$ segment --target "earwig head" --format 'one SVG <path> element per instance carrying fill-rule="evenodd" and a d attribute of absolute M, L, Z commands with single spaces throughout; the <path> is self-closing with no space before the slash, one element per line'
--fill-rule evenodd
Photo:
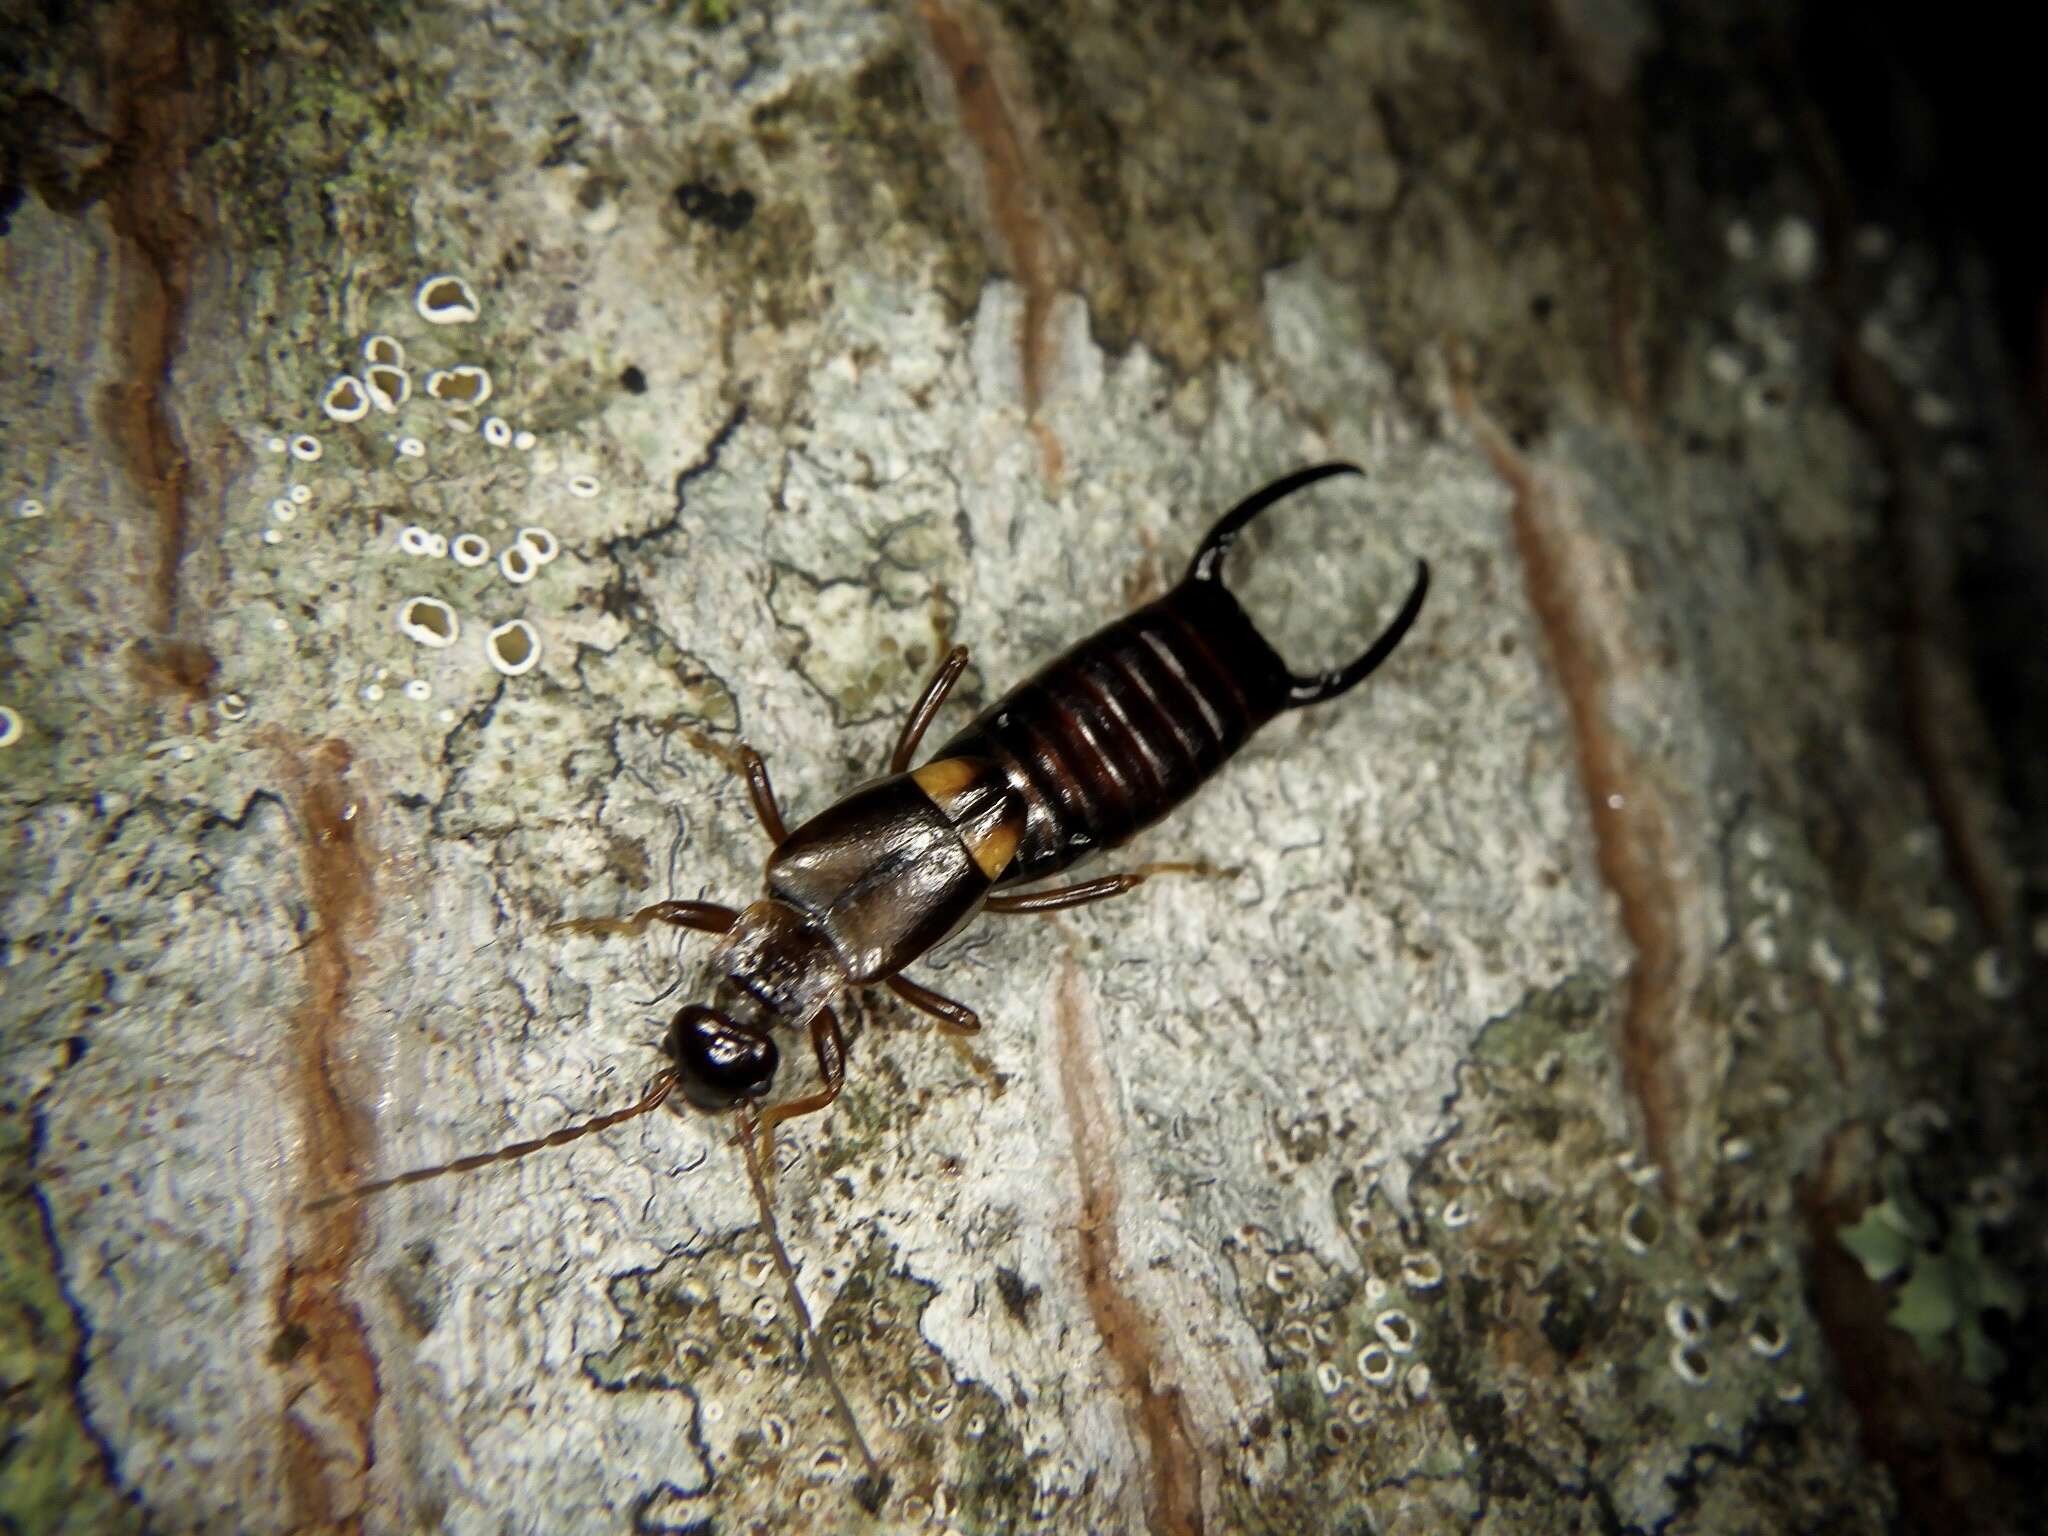
<path fill-rule="evenodd" d="M 779 1049 L 769 1036 L 740 1025 L 713 1008 L 694 1003 L 679 1011 L 664 1046 L 675 1064 L 678 1085 L 686 1101 L 705 1111 L 725 1111 L 745 1100 L 762 1098 L 770 1090 L 779 1062 Z"/>

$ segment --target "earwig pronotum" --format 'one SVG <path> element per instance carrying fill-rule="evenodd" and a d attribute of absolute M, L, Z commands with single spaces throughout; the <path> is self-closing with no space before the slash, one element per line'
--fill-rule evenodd
<path fill-rule="evenodd" d="M 836 1011 L 854 989 L 881 984 L 954 1037 L 980 1030 L 977 1013 L 901 974 L 981 912 L 1052 912 L 1128 892 L 1153 874 L 1201 867 L 1155 864 L 1032 893 L 995 894 L 1059 874 L 1096 852 L 1117 847 L 1173 810 L 1275 715 L 1342 695 L 1386 661 L 1418 616 L 1429 586 L 1425 561 L 1398 614 L 1368 649 L 1345 667 L 1305 677 L 1289 671 L 1221 580 L 1226 557 L 1247 525 L 1285 496 L 1357 466 L 1337 462 L 1299 470 L 1252 494 L 1222 517 L 1204 538 L 1181 581 L 1164 596 L 1094 633 L 998 700 L 914 771 L 910 766 L 925 733 L 968 662 L 964 646 L 948 653 L 905 720 L 883 776 L 858 787 L 795 830 L 787 829 L 763 759 L 745 744 L 734 755 L 771 846 L 762 898 L 741 911 L 706 901 L 664 900 L 624 918 L 568 919 L 556 931 L 635 936 L 656 923 L 715 934 L 713 1000 L 681 1008 L 664 1043 L 671 1062 L 639 1102 L 538 1139 L 367 1183 L 316 1203 L 326 1204 L 526 1155 L 606 1129 L 655 1109 L 675 1091 L 703 1111 L 740 1110 L 744 1135 L 772 1086 L 780 1056 L 771 1030 L 806 1028 L 823 1084 L 816 1090 L 759 1112 L 762 1153 L 780 1122 L 825 1109 L 842 1090 L 846 1051 Z M 830 1376 L 826 1378 L 864 1456 L 867 1450 Z M 800 1318 L 806 1315 L 785 1258 L 780 1261 Z M 750 1144 L 750 1175 L 764 1193 Z"/>

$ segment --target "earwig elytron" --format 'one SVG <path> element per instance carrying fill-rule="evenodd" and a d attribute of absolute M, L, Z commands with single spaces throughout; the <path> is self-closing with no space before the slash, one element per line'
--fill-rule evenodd
<path fill-rule="evenodd" d="M 825 1109 L 842 1090 L 846 1052 L 836 1010 L 854 989 L 881 984 L 956 1037 L 980 1030 L 978 1015 L 901 974 L 981 912 L 1050 912 L 1125 893 L 1154 873 L 1200 866 L 1155 865 L 1034 892 L 997 894 L 1059 874 L 1093 853 L 1117 847 L 1173 810 L 1278 713 L 1332 699 L 1356 686 L 1391 654 L 1418 617 L 1429 586 L 1425 562 L 1396 617 L 1364 653 L 1342 668 L 1306 677 L 1291 673 L 1221 581 L 1226 558 L 1247 525 L 1278 501 L 1324 478 L 1362 470 L 1338 462 L 1295 471 L 1244 499 L 1207 533 L 1181 581 L 1164 596 L 1097 631 L 998 700 L 914 771 L 909 765 L 927 729 L 968 662 L 965 647 L 951 649 L 906 719 L 883 776 L 858 787 L 793 831 L 786 828 L 763 759 L 744 744 L 732 756 L 773 847 L 765 867 L 765 897 L 738 911 L 715 903 L 668 899 L 623 918 L 570 919 L 554 929 L 597 935 L 638 934 L 657 923 L 715 934 L 713 1000 L 681 1008 L 664 1043 L 671 1062 L 639 1102 L 541 1138 L 371 1182 L 312 1203 L 319 1206 L 513 1158 L 597 1132 L 657 1108 L 675 1091 L 703 1111 L 738 1111 L 749 1172 L 782 1274 L 806 1337 L 812 1332 L 793 1270 L 774 1230 L 754 1138 L 755 1106 L 770 1093 L 780 1056 L 773 1029 L 807 1029 L 822 1081 L 817 1090 L 759 1112 L 762 1151 L 780 1121 Z M 816 1346 L 811 1354 L 872 1474 L 879 1469 Z"/>

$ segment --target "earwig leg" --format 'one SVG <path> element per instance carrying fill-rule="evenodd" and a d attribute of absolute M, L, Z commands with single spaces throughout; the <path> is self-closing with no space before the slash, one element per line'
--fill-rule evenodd
<path fill-rule="evenodd" d="M 735 750 L 748 787 L 754 811 L 772 842 L 778 846 L 786 839 L 787 834 L 764 759 L 750 746 L 742 742 Z"/>
<path fill-rule="evenodd" d="M 949 1035 L 970 1035 L 980 1032 L 982 1026 L 977 1014 L 966 1006 L 932 991 L 900 975 L 888 978 L 884 984 L 893 994 L 914 1008 L 937 1020 L 941 1031 Z"/>
<path fill-rule="evenodd" d="M 638 936 L 654 922 L 709 933 L 725 933 L 737 919 L 737 913 L 725 906 L 705 902 L 670 900 L 648 906 L 626 918 L 586 918 L 570 919 L 551 924 L 546 931 L 578 933 L 596 937 Z"/>
<path fill-rule="evenodd" d="M 764 1165 L 772 1168 L 773 1135 L 776 1126 L 786 1120 L 823 1110 L 835 1100 L 843 1086 L 845 1067 L 845 1046 L 836 1017 L 830 1009 L 821 1009 L 810 1023 L 811 1040 L 824 1086 L 816 1092 L 763 1110 L 760 1117 L 760 1151 Z"/>
<path fill-rule="evenodd" d="M 1165 862 L 1145 865 L 1136 870 L 1105 876 L 1050 890 L 1019 895 L 990 897 L 985 904 L 986 911 L 1013 914 L 1051 912 L 1110 898 L 1130 891 L 1153 876 L 1165 874 L 1184 874 L 1209 878 L 1233 878 L 1239 871 L 1234 868 L 1219 868 L 1200 862 Z"/>
<path fill-rule="evenodd" d="M 1005 1086 L 1000 1074 L 988 1058 L 968 1044 L 968 1037 L 980 1032 L 982 1024 L 974 1010 L 899 976 L 888 979 L 884 984 L 898 998 L 937 1021 L 939 1032 L 965 1066 L 988 1083 L 993 1093 L 1000 1097 Z"/>
<path fill-rule="evenodd" d="M 765 763 L 758 752 L 744 741 L 728 745 L 692 729 L 684 734 L 694 747 L 717 760 L 745 780 L 755 814 L 773 842 L 778 845 L 786 838 L 786 832 Z"/>
<path fill-rule="evenodd" d="M 963 646 L 955 646 L 949 652 L 929 682 L 905 722 L 889 762 L 890 773 L 901 773 L 909 768 L 912 756 L 930 723 L 957 681 L 968 661 L 968 649 Z"/>

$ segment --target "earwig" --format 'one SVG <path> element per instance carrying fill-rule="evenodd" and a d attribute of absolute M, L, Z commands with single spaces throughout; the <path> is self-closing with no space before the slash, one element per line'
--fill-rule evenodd
<path fill-rule="evenodd" d="M 1284 711 L 1329 701 L 1357 686 L 1390 656 L 1419 616 L 1430 582 L 1425 561 L 1394 620 L 1360 656 L 1341 668 L 1306 676 L 1291 673 L 1222 582 L 1225 559 L 1250 523 L 1284 497 L 1357 466 L 1334 462 L 1297 471 L 1248 496 L 1207 533 L 1180 582 L 1162 597 L 1094 633 L 999 699 L 915 770 L 910 766 L 925 733 L 968 663 L 965 647 L 952 648 L 907 716 L 884 773 L 792 830 L 786 827 L 763 759 L 744 743 L 731 753 L 770 843 L 763 898 L 740 910 L 705 901 L 663 900 L 624 918 L 569 919 L 550 930 L 609 936 L 642 934 L 654 923 L 714 934 L 712 1000 L 681 1008 L 664 1043 L 670 1062 L 638 1103 L 535 1140 L 357 1186 L 314 1203 L 328 1204 L 557 1146 L 653 1110 L 675 1093 L 705 1112 L 738 1111 L 750 1143 L 756 1107 L 769 1096 L 780 1060 L 775 1030 L 806 1030 L 821 1080 L 816 1090 L 758 1111 L 763 1160 L 778 1123 L 827 1108 L 844 1086 L 846 1051 L 838 1014 L 856 989 L 880 984 L 956 1038 L 982 1028 L 976 1012 L 902 974 L 980 913 L 1048 913 L 1126 893 L 1154 874 L 1203 866 L 1151 865 L 1048 889 L 1020 891 L 1126 842 L 1180 805 L 1264 725 Z M 764 1217 L 773 1225 L 752 1144 L 748 1162 Z M 864 1456 L 867 1450 L 829 1372 L 826 1378 Z M 785 1256 L 781 1263 L 800 1318 L 806 1316 Z"/>

